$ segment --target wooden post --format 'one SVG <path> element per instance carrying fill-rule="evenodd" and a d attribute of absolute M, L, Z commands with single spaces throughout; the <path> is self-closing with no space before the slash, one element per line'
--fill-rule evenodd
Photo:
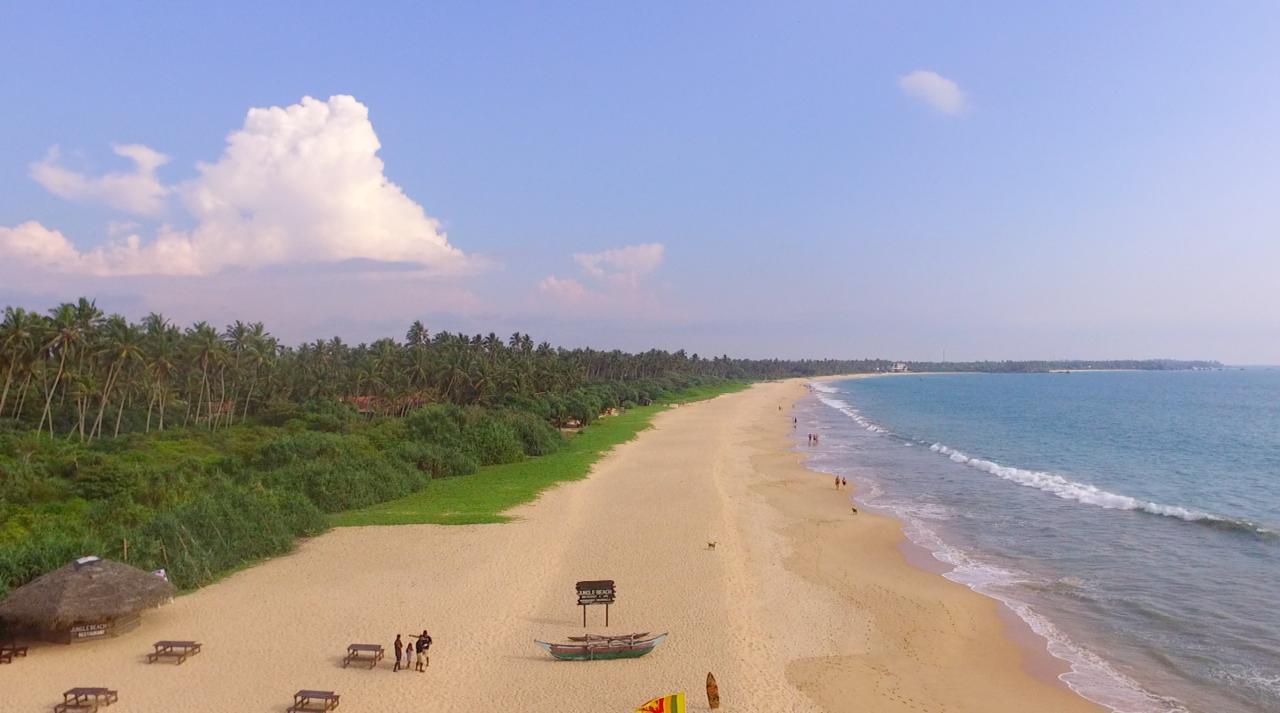
<path fill-rule="evenodd" d="M 585 629 L 587 625 L 586 620 L 586 606 L 584 605 L 582 606 L 583 618 L 583 626 Z"/>
<path fill-rule="evenodd" d="M 606 628 L 608 627 L 609 623 L 609 607 L 610 605 L 606 603 L 606 620 L 605 624 Z"/>

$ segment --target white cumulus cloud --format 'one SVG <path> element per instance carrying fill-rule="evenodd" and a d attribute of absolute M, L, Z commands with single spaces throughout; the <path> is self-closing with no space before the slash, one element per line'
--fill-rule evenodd
<path fill-rule="evenodd" d="M 163 213 L 169 189 L 161 184 L 155 173 L 158 168 L 169 161 L 169 157 L 148 147 L 138 144 L 112 145 L 113 152 L 134 162 L 134 171 L 126 173 L 113 172 L 95 178 L 60 166 L 61 155 L 57 146 L 51 148 L 43 160 L 33 163 L 29 167 L 31 177 L 49 191 L 61 197 L 77 201 L 102 203 L 112 208 L 136 215 L 154 217 Z"/>
<path fill-rule="evenodd" d="M 901 90 L 909 96 L 921 100 L 939 112 L 950 115 L 959 115 L 967 108 L 968 102 L 964 93 L 955 82 L 935 72 L 927 70 L 916 70 L 901 77 L 898 83 Z"/>
<path fill-rule="evenodd" d="M 153 274 L 186 275 L 199 274 L 200 270 L 189 242 L 182 238 L 166 234 L 144 245 L 136 234 L 87 251 L 81 251 L 59 231 L 50 229 L 35 221 L 28 221 L 11 228 L 0 226 L 0 255 L 8 266 L 22 270 L 34 268 L 45 272 L 100 276 Z"/>
<path fill-rule="evenodd" d="M 333 263 L 354 260 L 407 264 L 437 275 L 470 270 L 475 264 L 449 242 L 441 225 L 385 175 L 377 138 L 365 106 L 351 96 L 340 95 L 323 101 L 308 97 L 289 107 L 251 108 L 242 128 L 229 135 L 224 153 L 215 163 L 199 163 L 197 178 L 159 191 L 176 193 L 190 217 L 190 230 L 163 228 L 148 242 L 133 236 L 81 253 L 60 233 L 29 222 L 8 230 L 0 244 L 0 257 L 22 258 L 62 272 L 84 271 L 102 275 L 159 274 L 212 274 L 231 267 L 252 268 L 295 263 Z M 57 195 L 103 198 L 108 176 L 92 179 L 58 168 L 55 156 L 32 167 L 34 177 Z M 152 175 L 165 157 L 144 147 L 130 146 L 116 148 L 116 152 L 136 160 L 139 175 Z"/>

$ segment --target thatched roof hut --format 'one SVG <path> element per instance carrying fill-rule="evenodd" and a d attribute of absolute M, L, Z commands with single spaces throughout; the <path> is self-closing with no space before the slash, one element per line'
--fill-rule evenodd
<path fill-rule="evenodd" d="M 0 605 L 0 617 L 12 626 L 39 630 L 43 638 L 67 643 L 115 635 L 136 625 L 140 611 L 167 603 L 175 593 L 174 586 L 161 577 L 122 563 L 86 556 L 58 570 L 47 573 L 12 592 Z"/>

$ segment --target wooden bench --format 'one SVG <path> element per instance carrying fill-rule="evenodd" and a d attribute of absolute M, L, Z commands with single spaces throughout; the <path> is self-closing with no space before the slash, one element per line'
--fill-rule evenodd
<path fill-rule="evenodd" d="M 158 641 L 153 644 L 155 652 L 147 654 L 148 663 L 153 663 L 163 657 L 174 658 L 177 664 L 181 664 L 186 658 L 200 653 L 202 644 L 192 641 Z"/>
<path fill-rule="evenodd" d="M 0 663 L 11 663 L 14 657 L 27 657 L 28 646 L 20 646 L 15 643 L 8 642 L 6 643 L 0 643 Z"/>
<path fill-rule="evenodd" d="M 118 691 L 97 687 L 78 687 L 64 691 L 64 702 L 54 707 L 55 713 L 64 713 L 68 711 L 97 711 L 99 706 L 108 706 L 118 701 Z"/>
<path fill-rule="evenodd" d="M 352 662 L 362 662 L 367 659 L 369 662 L 369 668 L 374 668 L 380 660 L 384 658 L 384 648 L 378 644 L 363 644 L 353 643 L 348 646 L 348 653 L 344 659 L 343 668 L 347 667 Z M 367 658 L 364 654 L 368 654 Z"/>
<path fill-rule="evenodd" d="M 339 695 L 332 691 L 298 690 L 294 696 L 294 704 L 287 710 L 291 712 L 298 711 L 320 710 L 324 711 L 336 709 L 339 704 Z M 313 702 L 319 705 L 318 709 L 310 707 Z"/>

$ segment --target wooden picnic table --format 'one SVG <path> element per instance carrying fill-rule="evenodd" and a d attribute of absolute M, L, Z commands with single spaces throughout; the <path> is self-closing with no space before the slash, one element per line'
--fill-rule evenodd
<path fill-rule="evenodd" d="M 11 663 L 14 657 L 26 657 L 28 652 L 28 646 L 20 646 L 12 642 L 0 643 L 0 663 Z"/>
<path fill-rule="evenodd" d="M 200 653 L 202 644 L 194 641 L 172 641 L 166 640 L 153 643 L 154 652 L 146 655 L 148 662 L 153 663 L 163 657 L 175 658 L 177 664 L 181 664 L 186 658 Z"/>
<path fill-rule="evenodd" d="M 331 691 L 304 690 L 295 692 L 293 706 L 287 710 L 291 711 L 328 710 L 336 709 L 339 704 L 339 695 Z M 310 707 L 312 702 L 320 703 L 320 708 L 314 709 Z"/>
<path fill-rule="evenodd" d="M 55 713 L 61 713 L 72 710 L 87 710 L 96 711 L 100 705 L 108 706 L 118 701 L 118 691 L 100 687 L 77 687 L 64 691 L 64 702 L 55 706 Z"/>
<path fill-rule="evenodd" d="M 347 667 L 351 662 L 355 661 L 359 662 L 364 660 L 364 654 L 368 654 L 369 666 L 371 669 L 375 667 L 379 661 L 383 659 L 385 651 L 383 647 L 379 644 L 365 644 L 353 643 L 348 646 L 348 653 L 344 659 L 343 668 Z"/>

